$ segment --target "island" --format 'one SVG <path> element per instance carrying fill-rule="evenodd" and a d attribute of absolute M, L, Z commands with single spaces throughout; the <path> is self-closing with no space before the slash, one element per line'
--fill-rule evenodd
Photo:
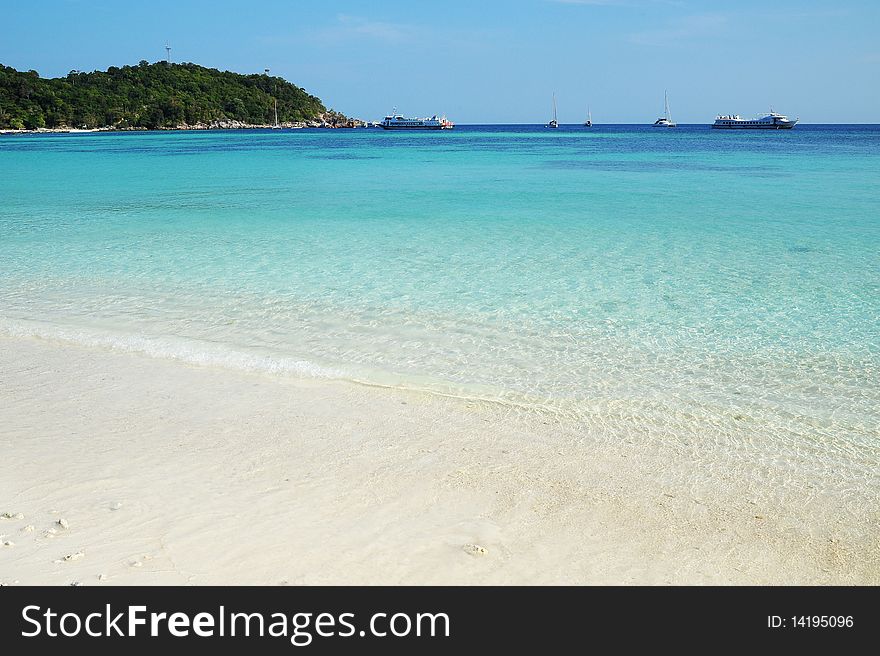
<path fill-rule="evenodd" d="M 142 61 L 134 66 L 110 67 L 105 71 L 85 72 L 73 70 L 61 78 L 43 78 L 34 70 L 23 72 L 0 64 L 0 132 L 25 132 L 91 130 L 147 130 L 238 129 L 279 127 L 290 128 L 317 127 L 329 128 L 362 127 L 364 122 L 326 108 L 320 99 L 282 78 L 265 74 L 242 74 L 203 67 L 197 64 Z M 275 126 L 275 103 L 279 122 Z"/>

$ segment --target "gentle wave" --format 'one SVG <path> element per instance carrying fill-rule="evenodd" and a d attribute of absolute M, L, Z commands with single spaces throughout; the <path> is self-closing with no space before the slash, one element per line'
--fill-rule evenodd
<path fill-rule="evenodd" d="M 32 321 L 0 319 L 0 335 L 15 338 L 34 338 L 64 342 L 89 347 L 94 347 L 205 366 L 213 366 L 230 369 L 278 374 L 291 374 L 303 377 L 331 379 L 348 379 L 344 371 L 323 366 L 309 361 L 250 353 L 207 342 L 177 338 L 172 339 L 132 334 L 126 335 L 100 331 L 93 329 L 72 328 Z"/>
<path fill-rule="evenodd" d="M 486 384 L 459 384 L 429 375 L 401 374 L 374 368 L 359 371 L 330 367 L 306 360 L 272 354 L 250 353 L 242 349 L 203 340 L 163 337 L 129 333 L 106 331 L 94 328 L 64 326 L 40 321 L 11 319 L 0 317 L 0 337 L 41 339 L 90 348 L 96 348 L 201 366 L 256 373 L 341 381 L 369 387 L 424 393 L 463 401 L 505 406 L 513 410 L 539 413 L 560 418 L 576 418 L 577 414 L 568 402 L 514 391 Z"/>

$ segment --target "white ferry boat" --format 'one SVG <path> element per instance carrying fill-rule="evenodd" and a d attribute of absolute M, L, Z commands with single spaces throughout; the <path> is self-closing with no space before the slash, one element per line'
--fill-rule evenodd
<path fill-rule="evenodd" d="M 745 119 L 738 115 L 731 115 L 717 116 L 715 122 L 712 127 L 716 129 L 791 129 L 796 125 L 799 119 L 790 120 L 787 116 L 777 113 L 771 110 L 769 114 L 757 119 Z"/>
<path fill-rule="evenodd" d="M 441 130 L 454 128 L 454 124 L 445 117 L 439 117 L 436 115 L 430 118 L 407 118 L 397 114 L 385 116 L 383 121 L 378 125 L 386 130 Z"/>

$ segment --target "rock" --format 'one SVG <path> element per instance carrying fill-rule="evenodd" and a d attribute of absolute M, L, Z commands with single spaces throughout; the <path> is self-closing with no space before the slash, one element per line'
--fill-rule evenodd
<path fill-rule="evenodd" d="M 462 549 L 467 553 L 472 556 L 483 556 L 487 554 L 488 550 L 484 547 L 480 545 L 476 544 L 465 544 Z"/>

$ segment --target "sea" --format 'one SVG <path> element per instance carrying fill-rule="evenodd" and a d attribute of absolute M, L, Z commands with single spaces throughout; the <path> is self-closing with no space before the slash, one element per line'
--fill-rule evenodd
<path fill-rule="evenodd" d="M 474 126 L 439 132 L 387 132 L 380 129 L 52 134 L 0 136 L 0 336 L 61 341 L 222 369 L 244 369 L 272 376 L 339 379 L 487 402 L 588 429 L 600 439 L 636 434 L 650 441 L 729 443 L 760 452 L 765 466 L 785 466 L 808 452 L 826 464 L 830 475 L 843 462 L 868 484 L 876 485 L 880 442 L 880 125 L 801 125 L 785 131 L 716 131 L 703 124 L 666 129 L 627 125 L 567 126 Z"/>

